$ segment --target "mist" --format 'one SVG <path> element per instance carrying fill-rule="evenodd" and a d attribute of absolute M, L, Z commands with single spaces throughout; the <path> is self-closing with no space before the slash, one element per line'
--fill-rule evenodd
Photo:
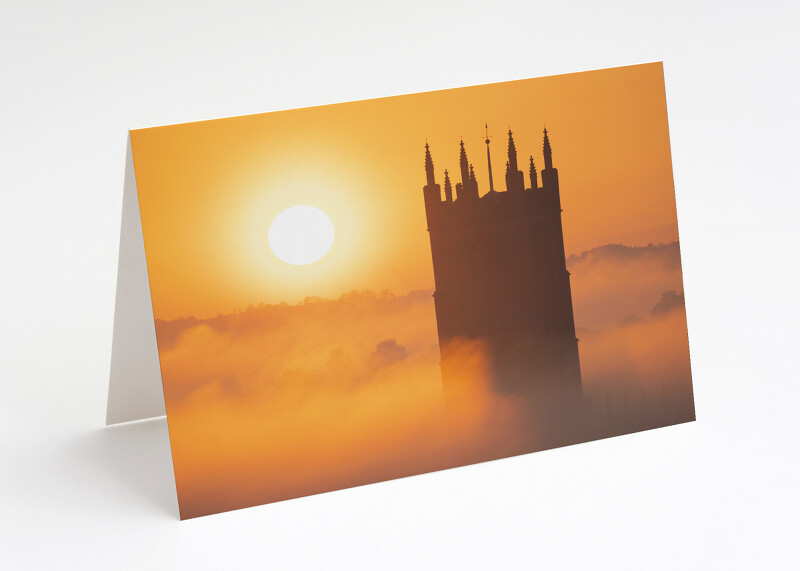
<path fill-rule="evenodd" d="M 675 244 L 637 248 L 611 245 L 569 258 L 583 380 L 583 403 L 567 415 L 555 410 L 548 416 L 518 395 L 493 393 L 487 374 L 485 350 L 481 340 L 460 339 L 457 349 L 459 395 L 444 402 L 432 290 L 396 295 L 387 292 L 350 292 L 335 299 L 307 298 L 303 303 L 252 306 L 243 311 L 200 321 L 192 317 L 156 322 L 157 333 L 181 515 L 185 518 L 385 480 L 686 421 L 694 419 L 685 314 Z"/>

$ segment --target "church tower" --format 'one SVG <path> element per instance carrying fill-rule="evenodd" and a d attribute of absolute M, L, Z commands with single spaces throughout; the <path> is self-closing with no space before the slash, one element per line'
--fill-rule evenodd
<path fill-rule="evenodd" d="M 435 180 L 429 145 L 425 146 L 426 185 L 423 190 L 432 255 L 435 285 L 434 299 L 442 362 L 442 376 L 446 399 L 458 388 L 452 349 L 461 340 L 477 340 L 485 347 L 492 390 L 501 393 L 524 394 L 539 406 L 547 406 L 555 401 L 578 400 L 583 396 L 577 338 L 575 332 L 569 272 L 566 267 L 557 169 L 553 165 L 552 150 L 548 132 L 544 129 L 543 150 L 544 167 L 541 172 L 542 188 L 538 187 L 538 174 L 531 155 L 530 164 L 531 188 L 525 188 L 524 174 L 519 170 L 516 144 L 509 128 L 505 192 L 497 192 L 491 180 L 488 193 L 480 197 L 474 170 L 468 160 L 464 141 L 460 142 L 459 164 L 462 176 L 453 201 L 449 175 L 445 174 L 445 197 L 444 201 Z M 487 126 L 486 141 L 488 166 L 491 173 L 490 139 Z"/>

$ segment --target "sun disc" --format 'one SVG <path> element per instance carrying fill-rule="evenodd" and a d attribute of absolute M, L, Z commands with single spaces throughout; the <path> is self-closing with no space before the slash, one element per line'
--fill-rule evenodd
<path fill-rule="evenodd" d="M 306 265 L 317 261 L 326 255 L 333 245 L 334 237 L 334 227 L 329 217 L 322 211 L 314 207 L 302 205 L 289 208 L 281 212 L 273 221 L 270 227 L 268 236 L 270 248 L 280 260 L 293 265 Z"/>

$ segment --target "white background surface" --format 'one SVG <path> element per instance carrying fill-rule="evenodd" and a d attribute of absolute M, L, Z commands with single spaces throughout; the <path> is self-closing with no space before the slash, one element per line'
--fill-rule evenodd
<path fill-rule="evenodd" d="M 798 3 L 684 2 L 516 2 L 281 2 L 45 2 L 4 0 L 0 6 L 0 411 L 0 569 L 302 568 L 600 568 L 799 568 L 797 531 L 800 527 L 797 346 L 798 176 Z M 697 413 L 696 423 L 179 523 L 164 421 L 103 429 L 110 353 L 126 129 L 646 62 L 664 60 Z"/>

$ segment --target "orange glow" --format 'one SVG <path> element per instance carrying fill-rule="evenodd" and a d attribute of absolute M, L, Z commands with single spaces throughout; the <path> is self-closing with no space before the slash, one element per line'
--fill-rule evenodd
<path fill-rule="evenodd" d="M 483 194 L 489 189 L 482 124 L 489 124 L 496 181 L 502 179 L 508 127 L 512 128 L 524 172 L 530 154 L 541 169 L 542 127 L 547 124 L 560 177 L 566 252 L 571 255 L 607 243 L 643 244 L 676 241 L 677 231 L 662 65 L 658 63 L 620 68 L 149 129 L 131 131 L 143 226 L 147 252 L 155 316 L 167 320 L 183 315 L 207 317 L 259 303 L 296 302 L 308 296 L 335 297 L 350 289 L 390 290 L 397 293 L 432 287 L 433 277 L 421 190 L 425 182 L 423 144 L 430 142 L 438 183 L 446 168 L 457 181 L 459 139 L 463 137 Z M 297 204 L 315 206 L 329 215 L 336 229 L 336 244 L 322 261 L 302 268 L 288 267 L 272 255 L 267 244 L 268 225 L 280 211 Z"/>
<path fill-rule="evenodd" d="M 539 433 L 535 420 L 507 396 L 491 392 L 486 383 L 481 343 L 466 341 L 457 349 L 460 382 L 456 409 L 444 407 L 432 300 L 429 290 L 398 297 L 353 292 L 334 300 L 311 300 L 299 305 L 265 306 L 199 323 L 157 322 L 174 467 L 182 517 L 191 517 L 504 457 L 553 446 L 551 440 Z M 692 419 L 685 316 L 680 306 L 659 315 L 595 331 L 580 331 L 585 394 L 589 395 L 592 408 L 602 413 L 607 401 L 618 408 L 626 397 L 634 404 L 646 396 L 656 414 L 665 401 L 674 403 L 668 414 L 644 419 L 641 425 L 625 423 L 616 434 Z M 609 435 L 615 429 L 601 423 L 571 440 L 589 440 Z M 631 292 L 622 285 L 617 295 L 622 300 Z"/>
<path fill-rule="evenodd" d="M 133 131 L 131 137 L 181 517 L 185 518 L 353 486 L 690 420 L 694 418 L 662 65 L 650 64 L 622 68 Z M 542 128 L 546 123 L 560 180 L 564 236 L 583 375 L 585 409 L 569 411 L 555 424 L 531 414 L 531 402 L 493 390 L 487 380 L 487 349 L 479 340 L 454 341 L 456 391 L 445 408 L 433 295 L 434 282 L 423 200 L 425 141 L 430 144 L 438 184 L 443 182 L 445 168 L 457 183 L 459 142 L 462 135 L 482 193 L 489 191 L 483 125 L 489 124 L 495 186 L 501 191 L 509 125 L 526 175 L 529 154 L 542 169 Z M 269 250 L 269 224 L 281 211 L 298 204 L 316 207 L 329 216 L 335 229 L 333 248 L 320 260 L 302 267 L 283 263 Z M 577 419 L 581 422 L 554 438 L 552 429 Z M 633 401 L 652 414 L 629 413 Z"/>

